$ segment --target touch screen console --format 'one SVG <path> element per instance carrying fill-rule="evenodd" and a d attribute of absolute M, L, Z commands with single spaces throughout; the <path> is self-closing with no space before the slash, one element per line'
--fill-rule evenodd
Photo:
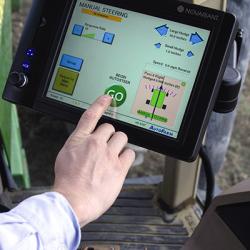
<path fill-rule="evenodd" d="M 226 59 L 237 29 L 235 17 L 229 14 L 179 2 L 170 3 L 160 0 L 143 4 L 139 1 L 117 1 L 105 0 L 89 1 L 85 0 L 69 1 L 35 1 L 4 93 L 4 98 L 13 102 L 19 103 L 76 123 L 83 111 L 99 96 L 105 94 L 113 96 L 113 103 L 100 122 L 110 122 L 118 129 L 127 133 L 131 142 L 183 160 L 194 160 L 197 155 L 210 113 L 217 95 L 226 64 Z M 53 11 L 57 6 L 57 12 Z"/>

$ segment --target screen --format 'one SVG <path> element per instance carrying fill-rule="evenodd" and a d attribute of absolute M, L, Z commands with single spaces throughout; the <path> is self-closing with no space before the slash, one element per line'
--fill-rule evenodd
<path fill-rule="evenodd" d="M 105 115 L 126 123 L 131 124 L 168 137 L 177 138 L 204 53 L 210 35 L 210 31 L 196 27 L 168 20 L 89 1 L 78 0 L 75 7 L 46 95 L 49 98 L 80 108 L 87 109 L 99 95 L 107 94 L 113 96 L 113 103 Z"/>

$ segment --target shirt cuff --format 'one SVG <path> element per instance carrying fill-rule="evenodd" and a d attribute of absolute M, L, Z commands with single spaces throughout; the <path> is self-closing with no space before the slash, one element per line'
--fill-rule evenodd
<path fill-rule="evenodd" d="M 21 203 L 15 208 L 11 210 L 11 213 L 17 214 L 23 218 L 36 230 L 41 241 L 43 245 L 49 247 L 49 249 L 58 249 L 59 246 L 61 250 L 62 249 L 77 249 L 80 243 L 81 236 L 81 232 L 79 223 L 77 218 L 74 212 L 69 203 L 64 196 L 56 192 L 50 192 L 40 195 L 34 196 L 26 200 Z"/>

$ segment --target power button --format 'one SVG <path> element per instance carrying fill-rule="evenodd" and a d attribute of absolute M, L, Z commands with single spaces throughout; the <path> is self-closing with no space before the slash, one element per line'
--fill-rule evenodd
<path fill-rule="evenodd" d="M 23 88 L 24 87 L 28 84 L 28 80 L 27 76 L 23 73 L 16 72 L 12 72 L 10 75 L 9 80 L 12 84 L 19 88 Z"/>

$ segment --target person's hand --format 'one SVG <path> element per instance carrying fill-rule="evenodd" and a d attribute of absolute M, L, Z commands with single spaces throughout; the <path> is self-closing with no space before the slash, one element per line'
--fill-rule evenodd
<path fill-rule="evenodd" d="M 116 132 L 113 126 L 109 124 L 104 124 L 95 129 L 100 118 L 111 103 L 112 98 L 108 96 L 102 96 L 84 113 L 76 128 L 63 147 L 57 157 L 55 165 L 55 181 L 53 191 L 60 193 L 69 201 L 79 220 L 80 225 L 83 226 L 99 217 L 111 207 L 120 192 L 126 176 L 130 167 L 135 159 L 135 153 L 130 149 L 125 149 L 128 139 L 124 133 L 120 132 Z"/>

